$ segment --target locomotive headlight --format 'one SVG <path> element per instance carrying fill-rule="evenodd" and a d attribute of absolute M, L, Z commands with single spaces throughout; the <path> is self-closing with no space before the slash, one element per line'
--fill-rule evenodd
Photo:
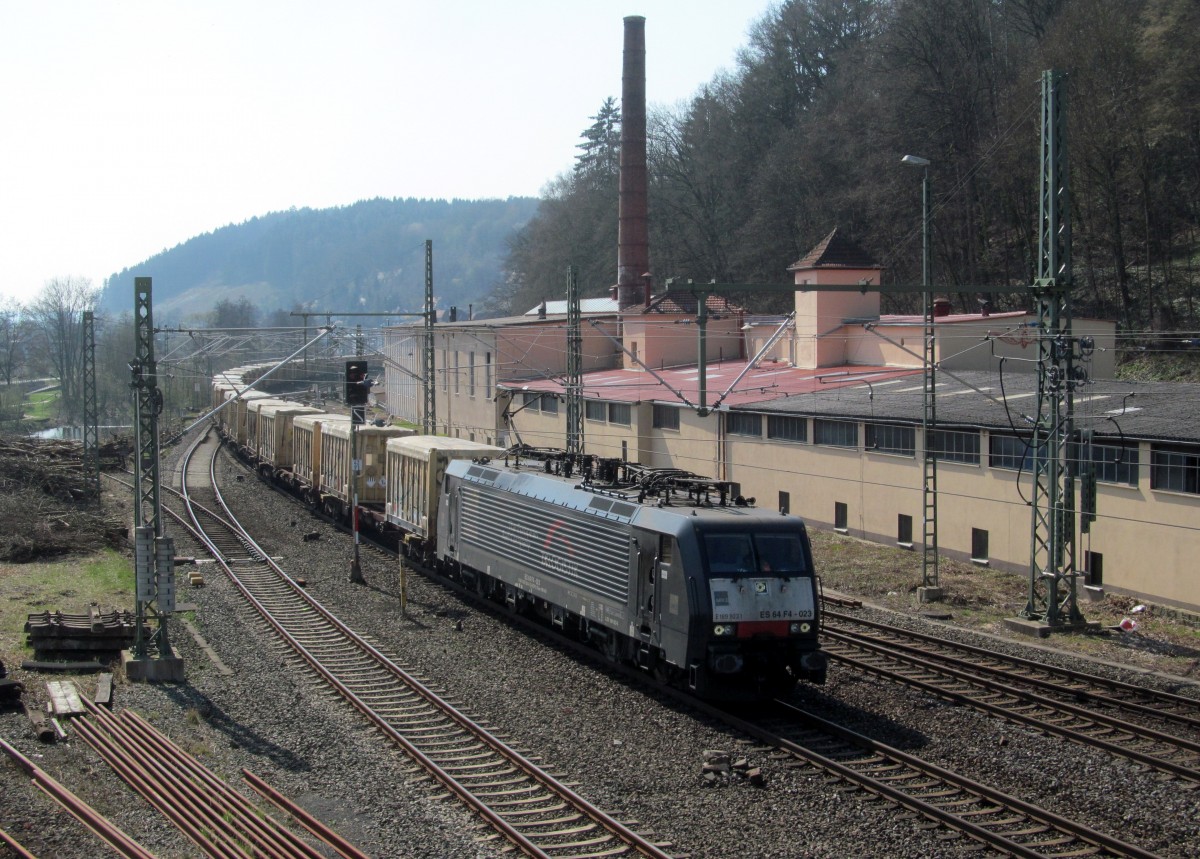
<path fill-rule="evenodd" d="M 718 637 L 733 637 L 736 633 L 736 624 L 716 624 L 713 628 L 713 634 Z"/>
<path fill-rule="evenodd" d="M 792 622 L 789 627 L 789 632 L 792 634 L 807 634 L 812 629 L 810 622 Z"/>

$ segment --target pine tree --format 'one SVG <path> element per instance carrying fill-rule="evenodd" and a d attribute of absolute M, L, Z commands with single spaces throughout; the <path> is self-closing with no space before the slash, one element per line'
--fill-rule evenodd
<path fill-rule="evenodd" d="M 593 182 L 616 176 L 619 168 L 620 138 L 620 112 L 612 96 L 606 98 L 597 114 L 589 118 L 595 121 L 580 135 L 585 141 L 576 146 L 583 151 L 577 156 L 574 169 L 576 178 Z"/>

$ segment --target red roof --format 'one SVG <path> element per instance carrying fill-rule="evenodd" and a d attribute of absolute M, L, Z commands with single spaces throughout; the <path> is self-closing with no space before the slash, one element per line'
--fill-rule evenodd
<path fill-rule="evenodd" d="M 747 373 L 727 396 L 721 397 L 747 365 L 745 361 L 712 362 L 707 366 L 706 406 L 710 408 L 719 400 L 722 406 L 737 406 L 772 400 L 791 395 L 828 391 L 838 388 L 887 381 L 922 373 L 921 369 L 872 366 L 848 366 L 812 369 L 798 369 L 786 364 L 767 361 Z M 681 401 L 671 389 L 679 392 L 693 405 L 699 405 L 699 375 L 697 365 L 654 371 L 666 384 L 647 371 L 622 369 L 592 372 L 583 376 L 583 397 L 589 399 L 634 403 L 649 401 L 669 403 Z M 560 394 L 564 393 L 564 383 L 558 380 L 500 382 L 500 387 L 514 391 L 546 392 Z"/>

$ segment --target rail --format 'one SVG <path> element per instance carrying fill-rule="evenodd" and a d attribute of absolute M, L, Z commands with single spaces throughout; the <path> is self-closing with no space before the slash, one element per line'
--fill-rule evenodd
<path fill-rule="evenodd" d="M 183 469 L 184 492 L 191 522 L 240 593 L 297 657 L 390 740 L 524 854 L 536 857 L 640 856 L 670 859 L 661 847 L 611 817 L 451 705 L 344 624 L 305 591 L 239 525 L 219 494 L 215 473 L 217 445 L 210 443 L 206 470 L 194 462 L 200 439 L 186 453 Z"/>

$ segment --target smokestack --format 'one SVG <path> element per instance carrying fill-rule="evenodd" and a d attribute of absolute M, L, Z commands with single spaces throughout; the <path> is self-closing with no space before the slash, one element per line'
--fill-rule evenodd
<path fill-rule="evenodd" d="M 643 277 L 649 269 L 647 210 L 645 39 L 645 18 L 641 16 L 624 17 L 624 50 L 623 57 L 619 194 L 619 219 L 617 292 L 618 308 L 624 309 L 638 302 L 641 297 Z"/>

